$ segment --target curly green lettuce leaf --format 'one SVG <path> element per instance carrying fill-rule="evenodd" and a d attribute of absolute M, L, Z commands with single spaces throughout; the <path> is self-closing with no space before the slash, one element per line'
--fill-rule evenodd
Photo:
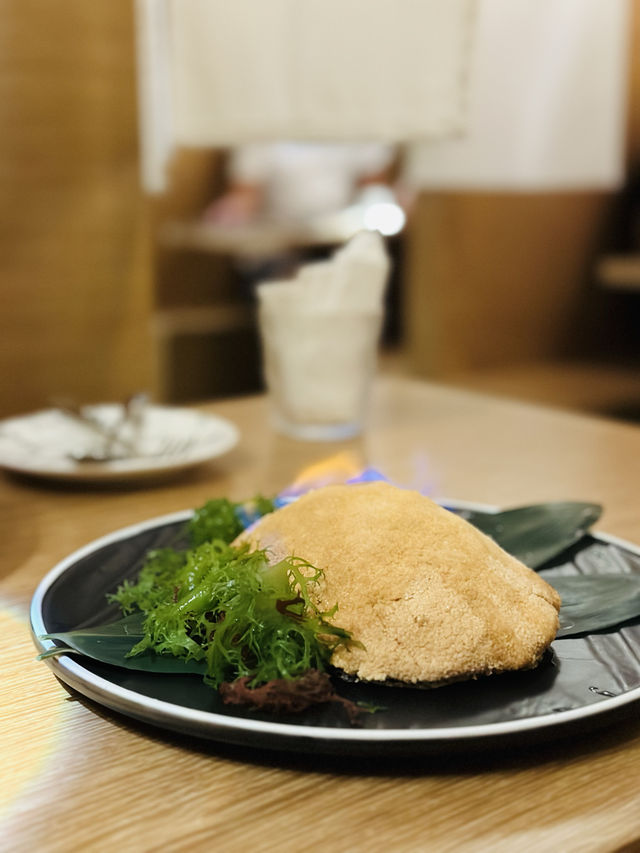
<path fill-rule="evenodd" d="M 163 548 L 150 551 L 147 555 L 144 566 L 135 582 L 126 579 L 119 587 L 117 593 L 106 596 L 109 601 L 118 603 L 124 615 L 128 615 L 139 611 L 148 612 L 172 596 L 175 583 L 174 579 L 184 566 L 186 561 L 186 553 L 170 548 Z"/>
<path fill-rule="evenodd" d="M 270 499 L 258 495 L 250 500 L 242 502 L 233 502 L 225 498 L 211 499 L 195 510 L 193 516 L 188 525 L 189 538 L 192 546 L 196 547 L 201 544 L 219 539 L 227 543 L 231 542 L 248 526 L 262 516 L 274 510 L 274 502 Z"/>
<path fill-rule="evenodd" d="M 350 634 L 327 621 L 336 613 L 336 608 L 323 613 L 313 604 L 309 587 L 321 580 L 321 573 L 304 560 L 289 557 L 273 566 L 269 565 L 264 551 L 250 552 L 247 546 L 237 548 L 217 540 L 203 543 L 176 558 L 165 550 L 152 553 L 140 573 L 137 583 L 125 582 L 111 598 L 119 604 L 126 615 L 138 609 L 144 613 L 143 636 L 128 653 L 133 656 L 150 651 L 183 659 L 206 662 L 206 682 L 217 688 L 221 683 L 247 676 L 254 685 L 280 678 L 295 679 L 311 668 L 323 670 L 336 646 L 350 641 Z"/>

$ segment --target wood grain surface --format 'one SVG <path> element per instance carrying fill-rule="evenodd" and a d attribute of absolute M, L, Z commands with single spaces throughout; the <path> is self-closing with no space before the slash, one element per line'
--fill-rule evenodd
<path fill-rule="evenodd" d="M 400 483 L 429 489 L 433 494 L 508 506 L 550 499 L 600 500 L 606 508 L 599 529 L 640 543 L 640 428 L 407 380 L 387 379 L 377 386 L 369 427 L 361 440 L 329 445 L 299 443 L 276 436 L 266 428 L 266 401 L 262 398 L 240 399 L 203 407 L 236 421 L 243 438 L 231 453 L 178 478 L 137 488 L 90 489 L 4 475 L 0 480 L 0 528 L 2 555 L 0 584 L 1 692 L 0 850 L 70 853 L 77 851 L 463 851 L 608 851 L 640 849 L 640 721 L 637 714 L 590 734 L 529 749 L 513 748 L 480 756 L 441 756 L 408 760 L 333 758 L 253 751 L 170 734 L 127 719 L 67 693 L 44 664 L 36 662 L 28 625 L 28 603 L 39 580 L 63 557 L 102 534 L 157 515 L 194 506 L 215 495 L 240 499 L 281 489 L 301 467 L 346 449 Z"/>
<path fill-rule="evenodd" d="M 70 396 L 82 402 L 120 397 L 154 383 L 154 363 L 149 320 L 152 299 L 148 211 L 141 192 L 139 180 L 133 0 L 2 0 L 0 36 L 0 222 L 0 376 L 0 415 L 4 416 L 46 406 L 53 396 Z"/>

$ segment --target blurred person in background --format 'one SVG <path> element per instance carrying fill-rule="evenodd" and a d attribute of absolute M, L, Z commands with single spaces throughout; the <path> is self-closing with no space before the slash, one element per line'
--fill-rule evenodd
<path fill-rule="evenodd" d="M 292 276 L 302 263 L 322 259 L 333 250 L 336 237 L 341 242 L 364 228 L 379 230 L 387 237 L 402 230 L 405 219 L 393 184 L 398 156 L 396 146 L 382 143 L 345 143 L 277 142 L 240 145 L 231 151 L 227 165 L 228 189 L 209 205 L 203 215 L 204 221 L 221 228 L 276 227 L 295 235 L 288 248 L 235 257 L 235 267 L 243 288 L 251 295 L 256 284 L 261 281 Z M 326 233 L 328 240 L 314 239 L 305 244 L 304 226 L 313 226 L 315 235 Z"/>
<path fill-rule="evenodd" d="M 363 187 L 380 184 L 387 186 L 391 183 L 395 158 L 395 146 L 378 143 L 349 144 L 344 143 L 279 142 L 248 144 L 237 147 L 230 154 L 228 166 L 229 187 L 223 196 L 213 202 L 205 212 L 205 219 L 216 224 L 228 226 L 246 225 L 261 220 L 283 224 L 303 223 L 328 214 L 337 213 L 352 204 Z"/>

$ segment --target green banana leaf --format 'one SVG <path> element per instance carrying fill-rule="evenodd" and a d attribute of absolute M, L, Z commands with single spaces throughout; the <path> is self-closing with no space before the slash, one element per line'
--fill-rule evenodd
<path fill-rule="evenodd" d="M 64 643 L 66 646 L 57 646 L 40 654 L 38 660 L 74 652 L 90 657 L 101 662 L 133 670 L 169 674 L 206 674 L 206 666 L 204 661 L 186 660 L 166 655 L 158 655 L 150 651 L 128 658 L 127 653 L 143 636 L 142 624 L 144 616 L 140 612 L 123 618 L 115 622 L 87 628 L 83 628 L 64 632 L 41 635 L 40 640 L 54 640 Z"/>
<path fill-rule="evenodd" d="M 492 538 L 502 547 L 533 569 L 540 568 L 581 539 L 601 515 L 602 507 L 596 504 L 575 502 L 552 502 L 491 513 L 476 511 L 462 511 L 462 516 Z M 558 639 L 575 636 L 614 627 L 640 617 L 640 577 L 634 575 L 604 574 L 606 575 L 547 576 L 547 580 L 557 589 L 562 598 Z M 129 658 L 127 654 L 143 635 L 142 625 L 143 615 L 138 613 L 108 624 L 41 636 L 65 644 L 43 652 L 38 659 L 76 652 L 105 663 L 134 670 L 170 674 L 206 674 L 204 661 L 185 660 L 148 652 Z"/>
<path fill-rule="evenodd" d="M 640 575 L 614 574 L 547 577 L 546 579 L 558 592 L 563 600 L 560 612 L 560 628 L 556 638 L 568 637 L 599 631 L 640 617 Z"/>
<path fill-rule="evenodd" d="M 546 578 L 560 593 L 563 602 L 560 611 L 560 626 L 557 639 L 568 638 L 613 627 L 640 617 L 640 575 L 601 575 L 559 576 Z M 136 614 L 105 625 L 45 635 L 40 638 L 59 641 L 66 645 L 43 652 L 38 659 L 76 652 L 105 663 L 133 670 L 170 674 L 206 674 L 204 661 L 185 660 L 147 652 L 134 657 L 126 657 L 127 653 L 142 636 L 142 614 Z"/>
<path fill-rule="evenodd" d="M 464 511 L 460 514 L 476 527 L 496 541 L 503 549 L 533 569 L 537 569 L 557 556 L 584 536 L 592 525 L 598 520 L 602 512 L 602 507 L 596 504 L 577 502 L 550 502 L 529 506 L 520 507 L 494 513 L 474 511 Z"/>

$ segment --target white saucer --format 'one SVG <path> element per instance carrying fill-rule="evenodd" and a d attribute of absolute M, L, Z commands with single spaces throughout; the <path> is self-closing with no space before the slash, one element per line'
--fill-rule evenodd
<path fill-rule="evenodd" d="M 55 409 L 44 410 L 23 416 L 10 418 L 0 422 L 0 467 L 19 473 L 51 479 L 81 481 L 123 481 L 185 470 L 215 458 L 228 451 L 238 442 L 238 429 L 229 420 L 184 408 L 148 405 L 145 409 L 139 431 L 135 433 L 128 428 L 121 434 L 135 445 L 135 452 L 123 451 L 121 456 L 103 461 L 78 461 L 81 456 L 95 454 L 103 443 L 100 435 L 83 424 Z M 123 408 L 118 404 L 102 404 L 84 407 L 84 411 L 94 420 L 107 428 L 119 420 Z"/>

